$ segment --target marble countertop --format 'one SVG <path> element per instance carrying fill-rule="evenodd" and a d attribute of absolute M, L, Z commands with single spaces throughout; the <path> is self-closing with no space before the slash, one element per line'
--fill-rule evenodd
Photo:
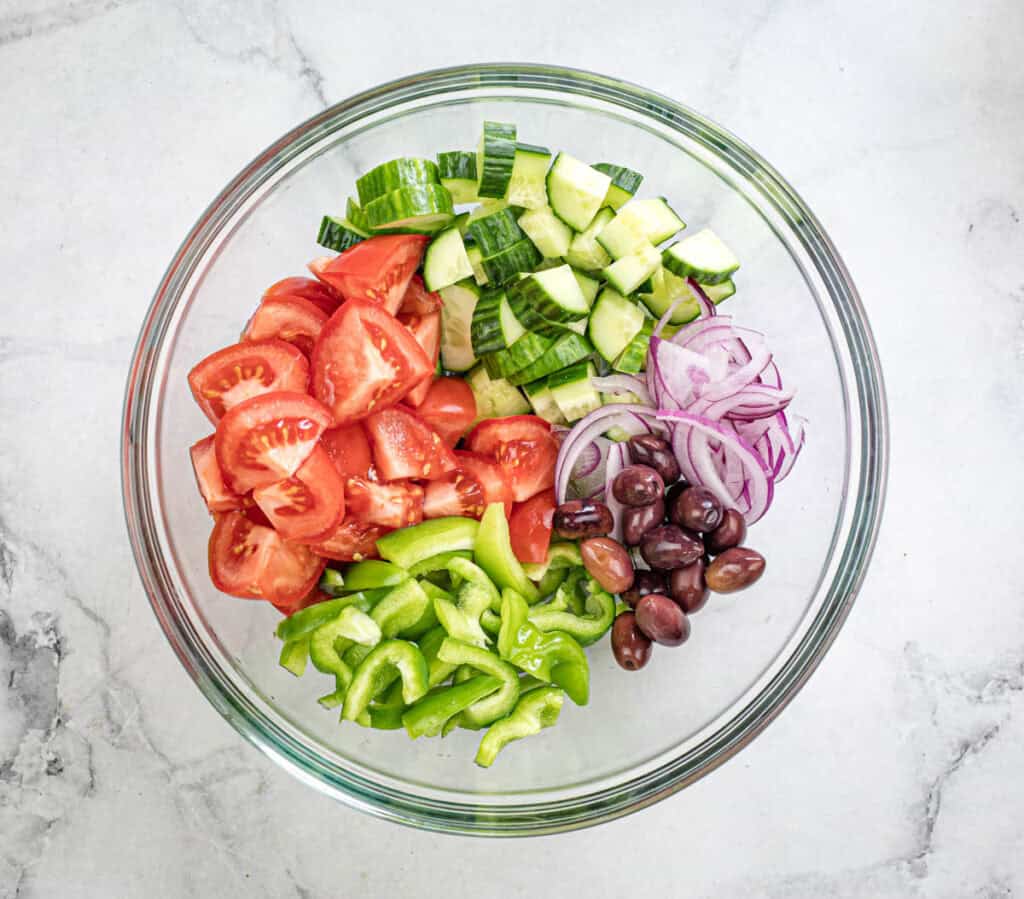
<path fill-rule="evenodd" d="M 674 2 L 636 2 L 623 34 L 620 4 L 563 5 L 527 0 L 483 14 L 479 3 L 449 2 L 442 36 L 427 37 L 422 12 L 399 17 L 397 4 L 219 0 L 8 0 L 0 5 L 0 268 L 4 274 L 0 349 L 0 897 L 377 896 L 411 891 L 431 880 L 450 897 L 560 895 L 582 884 L 593 899 L 623 895 L 635 884 L 651 895 L 706 897 L 1000 897 L 1024 894 L 1024 594 L 1020 579 L 1024 356 L 1024 6 L 1017 0 L 868 3 L 723 0 L 710 15 Z M 135 574 L 122 520 L 117 453 L 123 381 L 144 309 L 175 247 L 210 198 L 256 151 L 324 105 L 402 73 L 492 57 L 564 63 L 651 85 L 712 116 L 756 147 L 802 192 L 845 254 L 873 323 L 888 382 L 893 438 L 889 502 L 880 542 L 862 594 L 831 653 L 789 709 L 739 757 L 681 794 L 632 817 L 590 831 L 505 845 L 415 832 L 359 815 L 307 789 L 243 742 L 198 693 L 164 641 Z"/>

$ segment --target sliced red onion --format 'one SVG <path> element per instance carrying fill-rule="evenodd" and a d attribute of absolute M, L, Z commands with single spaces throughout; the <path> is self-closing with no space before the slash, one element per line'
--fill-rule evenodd
<path fill-rule="evenodd" d="M 688 277 L 687 282 L 695 294 L 701 309 L 701 318 L 717 316 L 717 309 L 715 305 L 703 290 L 699 283 L 692 278 Z"/>
<path fill-rule="evenodd" d="M 623 394 L 632 394 L 642 402 L 649 403 L 650 399 L 647 386 L 643 379 L 632 375 L 619 374 L 595 378 L 590 381 L 598 393 Z"/>
<path fill-rule="evenodd" d="M 610 449 L 606 466 L 604 503 L 612 513 L 614 525 L 611 535 L 614 539 L 621 542 L 623 535 L 623 514 L 624 506 L 615 498 L 612 486 L 614 479 L 629 462 L 628 451 L 625 443 L 617 443 Z"/>

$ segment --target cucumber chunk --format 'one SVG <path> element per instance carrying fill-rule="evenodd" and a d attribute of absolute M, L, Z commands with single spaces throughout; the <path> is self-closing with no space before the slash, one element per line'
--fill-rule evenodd
<path fill-rule="evenodd" d="M 513 310 L 520 314 L 520 309 L 530 314 L 524 317 L 520 315 L 520 321 L 528 328 L 543 319 L 556 324 L 579 320 L 586 317 L 590 309 L 570 266 L 562 264 L 556 267 L 532 273 L 510 285 L 509 294 Z"/>
<path fill-rule="evenodd" d="M 479 286 L 483 286 L 489 283 L 487 275 L 483 268 L 482 263 L 483 256 L 479 247 L 474 244 L 466 246 L 467 256 L 472 267 L 474 279 Z"/>
<path fill-rule="evenodd" d="M 643 175 L 628 168 L 609 163 L 594 163 L 595 169 L 609 176 L 612 180 L 603 204 L 617 210 L 634 196 L 643 180 Z"/>
<path fill-rule="evenodd" d="M 541 208 L 547 206 L 547 197 L 545 179 L 551 159 L 551 152 L 546 148 L 520 143 L 516 147 L 511 177 L 504 196 L 510 204 L 528 209 Z"/>
<path fill-rule="evenodd" d="M 471 281 L 465 280 L 440 290 L 442 301 L 440 359 L 445 369 L 456 372 L 467 371 L 473 367 L 477 359 L 472 347 L 471 334 L 471 324 L 480 293 L 479 288 Z"/>
<path fill-rule="evenodd" d="M 691 321 L 700 314 L 700 306 L 696 292 L 685 278 L 681 278 L 660 266 L 651 279 L 650 290 L 639 289 L 639 298 L 655 317 L 661 318 L 675 302 L 679 301 L 668 321 L 673 324 L 681 324 Z"/>
<path fill-rule="evenodd" d="M 431 160 L 409 157 L 404 157 L 384 162 L 356 179 L 356 188 L 360 203 L 364 208 L 372 201 L 401 188 L 422 186 L 429 184 L 440 185 L 439 170 L 437 164 Z"/>
<path fill-rule="evenodd" d="M 635 375 L 646 367 L 646 360 L 651 337 L 655 323 L 654 319 L 646 318 L 639 332 L 633 337 L 613 364 L 613 368 L 618 371 Z"/>
<path fill-rule="evenodd" d="M 502 379 L 492 379 L 487 373 L 483 365 L 479 365 L 468 373 L 465 378 L 475 397 L 477 408 L 477 420 L 488 418 L 503 417 L 527 413 L 530 409 L 530 405 L 518 389 Z"/>
<path fill-rule="evenodd" d="M 560 411 L 567 421 L 571 423 L 582 418 L 602 405 L 601 397 L 592 383 L 597 371 L 591 361 L 582 361 L 548 377 L 547 386 Z"/>
<path fill-rule="evenodd" d="M 547 377 L 527 384 L 522 388 L 535 414 L 554 425 L 568 425 L 567 421 L 562 414 L 547 385 Z"/>
<path fill-rule="evenodd" d="M 509 347 L 487 355 L 483 359 L 486 370 L 492 378 L 507 378 L 539 359 L 554 343 L 555 339 L 533 331 L 527 331 Z"/>
<path fill-rule="evenodd" d="M 317 237 L 317 243 L 326 248 L 340 253 L 367 238 L 369 234 L 357 228 L 346 219 L 339 219 L 329 216 L 323 216 Z"/>
<path fill-rule="evenodd" d="M 728 280 L 739 267 L 739 261 L 729 248 L 709 229 L 704 229 L 680 241 L 667 248 L 663 254 L 662 260 L 665 267 L 680 277 L 692 277 L 700 284 L 718 284 Z"/>
<path fill-rule="evenodd" d="M 621 294 L 610 288 L 605 288 L 600 293 L 593 307 L 588 326 L 588 337 L 600 356 L 611 364 L 617 359 L 632 339 L 643 327 L 645 314 L 642 308 Z"/>
<path fill-rule="evenodd" d="M 471 331 L 473 350 L 479 356 L 506 348 L 516 341 L 525 333 L 525 329 L 519 322 L 513 313 L 505 292 L 497 287 L 483 292 L 474 312 Z"/>
<path fill-rule="evenodd" d="M 447 190 L 439 184 L 425 184 L 420 186 L 399 188 L 369 202 L 363 210 L 371 230 L 402 228 L 419 230 L 428 233 L 440 230 L 454 218 L 452 199 Z"/>
<path fill-rule="evenodd" d="M 503 198 L 507 189 L 512 175 L 516 148 L 516 125 L 485 121 L 477 152 L 478 196 L 482 198 Z"/>
<path fill-rule="evenodd" d="M 471 218 L 467 227 L 467 233 L 480 248 L 485 259 L 491 257 L 512 245 L 524 239 L 526 236 L 517 223 L 517 215 L 512 207 L 503 207 L 480 217 Z"/>
<path fill-rule="evenodd" d="M 586 337 L 570 331 L 565 333 L 541 356 L 537 360 L 509 376 L 508 381 L 516 386 L 535 381 L 586 358 L 594 351 L 594 347 Z"/>
<path fill-rule="evenodd" d="M 632 294 L 661 266 L 661 256 L 656 248 L 647 243 L 631 254 L 625 256 L 603 269 L 603 274 L 611 286 L 624 295 Z"/>
<path fill-rule="evenodd" d="M 573 268 L 573 273 L 588 305 L 592 306 L 600 288 L 600 281 L 589 276 Z"/>
<path fill-rule="evenodd" d="M 523 272 L 531 272 L 541 260 L 541 256 L 528 238 L 524 238 L 493 256 L 483 258 L 481 264 L 490 282 L 497 284 L 503 284 Z"/>
<path fill-rule="evenodd" d="M 587 228 L 601 207 L 612 179 L 568 154 L 559 153 L 547 174 L 547 187 L 548 201 L 555 214 L 576 231 L 582 231 Z"/>
<path fill-rule="evenodd" d="M 563 257 L 568 253 L 573 234 L 572 229 L 556 216 L 549 206 L 545 205 L 537 208 L 529 209 L 519 217 L 518 226 L 532 241 L 542 256 L 550 258 Z"/>
<path fill-rule="evenodd" d="M 587 271 L 601 270 L 613 261 L 596 239 L 597 234 L 613 219 L 615 214 L 610 207 L 602 207 L 584 229 L 574 236 L 570 244 L 569 250 L 565 257 L 566 261 L 574 267 Z"/>
<path fill-rule="evenodd" d="M 716 305 L 735 294 L 737 288 L 731 278 L 717 284 L 708 284 L 702 285 L 702 289 L 709 299 Z"/>
<path fill-rule="evenodd" d="M 436 291 L 472 276 L 473 269 L 465 248 L 462 236 L 457 227 L 453 226 L 442 231 L 432 240 L 425 253 L 423 272 L 424 283 L 428 290 Z"/>
<path fill-rule="evenodd" d="M 467 151 L 448 151 L 437 154 L 440 183 L 447 188 L 455 204 L 476 202 L 478 198 L 477 191 L 477 158 L 475 153 Z"/>

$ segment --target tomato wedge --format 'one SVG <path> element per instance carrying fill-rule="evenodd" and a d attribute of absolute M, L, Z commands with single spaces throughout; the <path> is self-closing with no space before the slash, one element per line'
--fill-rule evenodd
<path fill-rule="evenodd" d="M 392 529 L 410 526 L 423 520 L 424 488 L 410 482 L 375 483 L 360 477 L 351 477 L 347 483 L 346 496 L 350 516 L 364 524 L 377 525 Z"/>
<path fill-rule="evenodd" d="M 345 513 L 345 484 L 327 451 L 318 445 L 292 476 L 253 491 L 253 497 L 283 539 L 307 542 L 317 542 L 332 533 L 340 523 Z"/>
<path fill-rule="evenodd" d="M 468 436 L 467 445 L 470 450 L 488 455 L 495 460 L 508 477 L 512 490 L 513 499 L 517 502 L 525 501 L 539 492 L 553 486 L 558 449 L 547 422 L 534 416 L 514 416 L 481 422 Z"/>
<path fill-rule="evenodd" d="M 303 277 L 289 277 L 277 282 L 264 292 L 264 299 L 274 297 L 296 297 L 308 300 L 329 316 L 338 308 L 342 299 L 334 290 L 327 285 L 317 280 Z M 334 257 L 325 257 L 325 262 L 330 260 Z"/>
<path fill-rule="evenodd" d="M 509 518 L 509 526 L 511 545 L 514 553 L 520 562 L 541 563 L 545 562 L 550 541 L 555 503 L 554 488 L 540 492 L 526 501 L 515 505 Z"/>
<path fill-rule="evenodd" d="M 306 392 L 309 368 L 306 358 L 300 350 L 285 341 L 273 340 L 243 342 L 220 350 L 208 356 L 193 367 L 188 376 L 189 384 L 194 397 L 202 410 L 215 425 L 230 408 L 253 397 L 273 391 L 286 391 Z"/>
<path fill-rule="evenodd" d="M 329 315 L 311 301 L 296 297 L 272 297 L 264 299 L 249 323 L 243 335 L 243 340 L 260 340 L 277 338 L 293 345 L 308 357 Z"/>
<path fill-rule="evenodd" d="M 394 317 L 372 302 L 349 300 L 325 324 L 313 352 L 311 392 L 331 409 L 339 426 L 363 418 L 372 412 L 395 404 L 413 388 L 434 373 L 431 362 L 411 333 Z"/>
<path fill-rule="evenodd" d="M 507 475 L 495 461 L 485 456 L 476 453 L 455 450 L 456 463 L 459 470 L 475 478 L 482 488 L 484 504 L 499 502 L 504 504 L 507 514 L 511 511 L 513 500 L 513 492 Z"/>
<path fill-rule="evenodd" d="M 442 477 L 457 466 L 454 456 L 435 431 L 408 410 L 394 408 L 375 413 L 365 420 L 365 425 L 372 447 L 375 466 L 380 476 L 387 481 L 408 478 L 425 479 L 430 480 Z"/>
<path fill-rule="evenodd" d="M 418 267 L 429 239 L 427 235 L 377 235 L 359 243 L 326 262 L 321 258 L 310 264 L 310 270 L 322 281 L 337 291 L 347 300 L 364 300 L 378 304 L 394 315 L 400 307 L 413 275 Z"/>
<path fill-rule="evenodd" d="M 424 518 L 429 519 L 450 516 L 481 518 L 485 510 L 484 492 L 479 480 L 461 469 L 448 473 L 444 478 L 432 481 L 426 487 L 423 506 Z"/>
<path fill-rule="evenodd" d="M 242 493 L 292 476 L 313 451 L 321 434 L 332 422 L 330 411 L 314 399 L 305 394 L 290 392 L 273 392 L 252 398 L 232 408 L 219 422 L 215 437 L 215 447 L 217 460 L 226 479 L 236 492 Z"/>
<path fill-rule="evenodd" d="M 365 432 L 359 423 L 328 429 L 321 437 L 321 444 L 328 453 L 342 477 L 345 481 L 351 476 L 369 477 L 372 465 L 372 457 L 369 442 Z"/>
<path fill-rule="evenodd" d="M 367 524 L 352 518 L 346 518 L 331 536 L 324 541 L 309 547 L 319 556 L 339 561 L 359 561 L 369 558 L 378 558 L 379 554 L 376 547 L 376 540 L 392 529 L 376 525 Z"/>
<path fill-rule="evenodd" d="M 302 609 L 335 598 L 317 588 L 315 588 L 306 595 L 290 601 L 272 603 L 277 610 L 284 616 L 288 616 Z"/>
<path fill-rule="evenodd" d="M 218 514 L 209 541 L 209 571 L 212 582 L 218 590 L 245 599 L 266 599 L 275 604 L 286 604 L 306 596 L 315 586 L 325 565 L 324 561 L 303 545 L 286 543 L 274 529 L 255 524 L 239 511 Z"/>
<path fill-rule="evenodd" d="M 413 276 L 403 298 L 398 314 L 403 315 L 421 316 L 440 310 L 442 306 L 442 299 L 438 293 L 428 291 L 421 277 L 417 274 Z"/>
<path fill-rule="evenodd" d="M 190 449 L 190 455 L 198 487 L 203 498 L 210 512 L 215 513 L 241 509 L 243 505 L 243 497 L 234 491 L 226 484 L 215 454 L 213 434 L 195 443 Z"/>
<path fill-rule="evenodd" d="M 423 400 L 417 407 L 416 411 L 419 416 L 438 432 L 447 445 L 454 447 L 476 418 L 477 410 L 474 394 L 468 384 L 460 378 L 450 377 L 443 377 L 435 380 L 430 384 Z"/>
<path fill-rule="evenodd" d="M 441 313 L 438 311 L 422 316 L 408 318 L 404 323 L 431 361 L 433 371 L 436 372 L 440 349 L 441 323 Z M 409 404 L 415 407 L 420 405 L 426 397 L 432 382 L 428 377 L 410 391 L 406 398 Z"/>

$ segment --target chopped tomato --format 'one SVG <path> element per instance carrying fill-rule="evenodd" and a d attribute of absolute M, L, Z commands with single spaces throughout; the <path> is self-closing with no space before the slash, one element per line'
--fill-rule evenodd
<path fill-rule="evenodd" d="M 277 338 L 296 346 L 308 358 L 323 326 L 329 316 L 311 301 L 296 297 L 271 297 L 264 300 L 250 321 L 243 335 L 243 340 L 258 340 Z"/>
<path fill-rule="evenodd" d="M 327 322 L 313 351 L 311 392 L 331 409 L 339 426 L 363 418 L 372 412 L 394 405 L 414 387 L 433 373 L 431 362 L 413 336 L 398 320 L 375 304 L 363 301 L 349 300 Z"/>
<path fill-rule="evenodd" d="M 234 596 L 249 599 L 265 598 L 276 605 L 292 602 L 307 595 L 317 583 L 325 563 L 305 546 L 286 543 L 274 529 L 255 524 L 239 511 L 218 514 L 209 542 L 209 568 L 211 579 L 217 589 Z"/>
<path fill-rule="evenodd" d="M 497 463 L 488 457 L 475 453 L 464 451 L 455 451 L 456 462 L 458 469 L 474 477 L 482 487 L 484 505 L 497 502 L 504 503 L 506 514 L 511 511 L 513 500 L 511 485 L 507 476 Z"/>
<path fill-rule="evenodd" d="M 478 415 L 474 394 L 468 384 L 460 378 L 442 376 L 429 385 L 425 398 L 417 407 L 417 414 L 435 429 L 448 445 L 454 447 Z"/>
<path fill-rule="evenodd" d="M 274 392 L 255 397 L 232 408 L 219 422 L 215 437 L 216 457 L 227 481 L 238 493 L 265 486 L 292 476 L 313 451 L 321 434 L 332 422 L 330 411 L 319 402 L 305 394 L 290 392 Z"/>
<path fill-rule="evenodd" d="M 300 610 L 321 602 L 335 598 L 321 590 L 315 588 L 304 596 L 294 600 L 285 602 L 277 602 L 273 603 L 276 609 L 284 615 L 288 616 Z"/>
<path fill-rule="evenodd" d="M 428 519 L 450 516 L 481 518 L 485 510 L 484 493 L 482 486 L 477 478 L 463 470 L 459 469 L 447 474 L 444 478 L 432 481 L 426 487 L 423 508 L 423 516 Z"/>
<path fill-rule="evenodd" d="M 226 484 L 215 454 L 213 434 L 195 443 L 190 449 L 190 455 L 198 487 L 210 512 L 223 512 L 243 508 L 243 497 L 234 491 Z"/>
<path fill-rule="evenodd" d="M 246 494 L 242 498 L 242 504 L 241 511 L 249 520 L 255 524 L 267 527 L 274 527 L 262 510 L 256 503 L 251 492 Z"/>
<path fill-rule="evenodd" d="M 403 315 L 421 316 L 440 310 L 442 306 L 442 299 L 438 293 L 427 291 L 422 278 L 418 274 L 413 276 L 403 298 L 398 314 Z"/>
<path fill-rule="evenodd" d="M 375 236 L 359 243 L 326 262 L 321 258 L 310 264 L 311 271 L 322 281 L 337 291 L 347 300 L 364 300 L 378 304 L 394 315 L 400 307 L 412 277 L 419 265 L 429 237 L 425 235 L 405 234 Z"/>
<path fill-rule="evenodd" d="M 369 443 L 363 427 L 357 423 L 329 429 L 321 435 L 321 444 L 330 456 L 343 479 L 347 479 L 352 476 L 368 477 L 372 466 L 372 457 Z"/>
<path fill-rule="evenodd" d="M 380 476 L 387 481 L 406 478 L 425 479 L 430 480 L 442 477 L 457 466 L 451 450 L 445 445 L 437 433 L 412 413 L 404 409 L 394 408 L 375 413 L 365 420 L 365 425 L 372 447 L 375 466 Z"/>
<path fill-rule="evenodd" d="M 264 292 L 264 299 L 274 297 L 298 297 L 310 301 L 329 316 L 338 308 L 343 298 L 327 285 L 317 280 L 303 277 L 289 277 L 277 282 Z M 329 261 L 334 257 L 325 257 L 325 261 Z"/>
<path fill-rule="evenodd" d="M 359 561 L 369 558 L 378 558 L 379 554 L 376 547 L 376 540 L 392 529 L 376 525 L 365 524 L 354 518 L 347 518 L 327 540 L 310 547 L 317 555 L 337 561 Z"/>
<path fill-rule="evenodd" d="M 349 513 L 351 517 L 365 524 L 379 525 L 390 529 L 404 527 L 418 523 L 423 519 L 424 488 L 410 482 L 375 483 L 360 477 L 351 477 L 348 482 L 346 492 Z"/>
<path fill-rule="evenodd" d="M 431 361 L 432 371 L 436 372 L 440 348 L 441 322 L 441 313 L 437 311 L 423 316 L 413 316 L 403 322 L 413 335 Z M 414 407 L 419 406 L 425 398 L 431 386 L 431 378 L 426 378 L 410 391 L 406 398 L 407 402 Z"/>
<path fill-rule="evenodd" d="M 539 492 L 553 486 L 558 449 L 547 422 L 534 416 L 514 416 L 483 421 L 468 436 L 467 445 L 470 450 L 488 455 L 495 460 L 505 473 L 511 485 L 513 498 L 517 502 L 525 501 Z"/>
<path fill-rule="evenodd" d="M 283 539 L 305 542 L 315 542 L 332 533 L 340 523 L 345 513 L 345 484 L 327 451 L 318 445 L 292 476 L 253 491 L 253 497 Z"/>
<path fill-rule="evenodd" d="M 214 425 L 231 408 L 253 397 L 273 391 L 286 391 L 306 392 L 309 367 L 305 356 L 295 347 L 283 341 L 273 339 L 263 341 L 243 342 L 220 350 L 208 356 L 193 367 L 187 378 L 194 397 L 202 410 Z"/>
<path fill-rule="evenodd" d="M 514 505 L 509 521 L 511 545 L 514 553 L 521 562 L 541 563 L 545 562 L 550 541 L 555 503 L 554 488 L 540 492 L 526 501 Z"/>

